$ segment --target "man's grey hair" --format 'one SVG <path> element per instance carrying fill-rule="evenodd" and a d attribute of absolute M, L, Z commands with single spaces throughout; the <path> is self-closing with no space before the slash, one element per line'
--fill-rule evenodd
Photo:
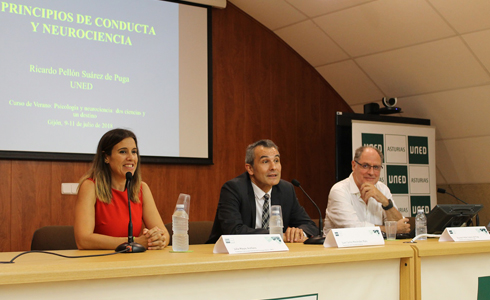
<path fill-rule="evenodd" d="M 357 161 L 359 160 L 361 156 L 364 151 L 364 150 L 369 149 L 367 148 L 373 149 L 378 153 L 381 159 L 381 163 L 382 162 L 384 161 L 384 157 L 382 152 L 378 148 L 371 146 L 361 146 L 355 150 L 354 160 Z"/>
<path fill-rule="evenodd" d="M 279 150 L 276 144 L 272 141 L 267 139 L 263 139 L 253 143 L 249 145 L 248 146 L 246 150 L 245 163 L 253 166 L 254 162 L 255 154 L 255 148 L 259 146 L 262 146 L 266 148 L 274 148 L 279 151 Z"/>

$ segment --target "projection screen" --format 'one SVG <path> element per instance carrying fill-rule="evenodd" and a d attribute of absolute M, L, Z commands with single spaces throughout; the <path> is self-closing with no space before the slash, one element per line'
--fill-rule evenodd
<path fill-rule="evenodd" d="M 55 0 L 23 0 L 1 2 L 0 21 L 0 33 L 3 43 L 0 49 L 0 64 L 3 75 L 1 82 L 0 118 L 4 138 L 0 139 L 0 158 L 55 160 L 91 160 L 101 135 L 114 128 L 126 128 L 135 132 L 143 162 L 212 164 L 212 117 L 210 43 L 210 7 L 155 0 L 91 0 L 77 1 Z"/>

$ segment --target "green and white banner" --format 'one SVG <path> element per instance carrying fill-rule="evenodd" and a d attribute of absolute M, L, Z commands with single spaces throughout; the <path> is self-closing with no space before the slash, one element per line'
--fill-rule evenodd
<path fill-rule="evenodd" d="M 416 216 L 418 208 L 423 208 L 427 214 L 437 203 L 436 192 L 435 135 L 435 128 L 430 126 L 352 120 L 352 154 L 359 146 L 372 146 L 378 148 L 384 154 L 383 169 L 379 179 L 390 188 L 394 201 L 402 214 L 406 217 Z"/>

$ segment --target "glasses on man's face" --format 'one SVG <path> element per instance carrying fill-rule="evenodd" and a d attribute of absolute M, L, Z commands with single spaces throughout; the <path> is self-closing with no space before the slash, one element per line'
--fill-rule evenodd
<path fill-rule="evenodd" d="M 373 168 L 373 171 L 378 172 L 384 167 L 380 165 L 372 165 L 365 163 L 362 164 L 355 160 L 355 161 L 362 169 L 367 170 L 371 170 L 369 169 Z"/>

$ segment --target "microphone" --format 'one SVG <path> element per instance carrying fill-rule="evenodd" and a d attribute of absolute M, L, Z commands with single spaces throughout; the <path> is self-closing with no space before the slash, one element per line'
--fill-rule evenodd
<path fill-rule="evenodd" d="M 451 196 L 465 204 L 469 204 L 468 203 L 452 194 L 446 191 L 446 189 L 441 188 L 437 188 L 437 192 L 443 194 L 447 194 Z M 479 216 L 477 212 L 475 219 L 476 222 L 476 226 L 479 226 Z"/>
<path fill-rule="evenodd" d="M 443 194 L 447 194 L 462 202 L 466 204 L 468 204 L 468 203 L 459 198 L 452 194 L 448 192 L 444 189 L 443 188 L 439 188 L 438 187 L 437 192 Z"/>
<path fill-rule="evenodd" d="M 319 216 L 319 235 L 317 236 L 313 236 L 308 239 L 303 243 L 306 244 L 322 244 L 324 243 L 325 237 L 323 237 L 323 220 L 321 212 L 318 206 L 304 190 L 301 186 L 298 180 L 294 179 L 291 181 L 294 186 L 299 187 L 302 191 L 313 204 L 316 208 L 318 210 Z"/>
<path fill-rule="evenodd" d="M 132 177 L 132 173 L 127 171 L 126 176 L 126 187 L 128 198 L 129 221 L 128 226 L 128 242 L 126 243 L 121 244 L 114 250 L 117 252 L 128 253 L 132 253 L 145 252 L 146 248 L 140 244 L 134 242 L 133 230 L 133 226 L 131 213 L 130 188 L 130 184 Z"/>

